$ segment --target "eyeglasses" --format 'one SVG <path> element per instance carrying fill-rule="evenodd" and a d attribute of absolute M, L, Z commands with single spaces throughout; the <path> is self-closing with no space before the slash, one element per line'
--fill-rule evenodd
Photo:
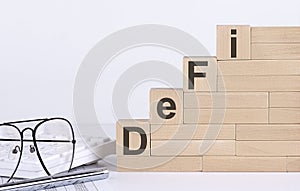
<path fill-rule="evenodd" d="M 57 117 L 53 118 L 36 119 L 20 121 L 8 122 L 0 124 L 0 161 L 5 162 L 5 166 L 2 165 L 0 169 L 0 176 L 4 176 L 9 177 L 7 182 L 9 182 L 15 175 L 19 167 L 22 160 L 32 160 L 32 154 L 36 153 L 37 157 L 42 168 L 48 176 L 64 171 L 70 171 L 74 159 L 75 147 L 76 142 L 73 128 L 70 122 L 64 118 Z M 23 168 L 32 168 L 32 166 L 27 166 L 24 164 Z M 31 131 L 28 135 L 27 131 Z M 59 153 L 65 153 L 62 155 Z M 32 161 L 26 161 L 30 163 Z"/>

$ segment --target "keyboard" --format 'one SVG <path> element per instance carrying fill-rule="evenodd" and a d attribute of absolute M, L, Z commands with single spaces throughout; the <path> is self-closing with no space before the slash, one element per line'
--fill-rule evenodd
<path fill-rule="evenodd" d="M 95 162 L 108 155 L 115 154 L 115 142 L 108 138 L 96 137 L 82 137 L 80 138 L 76 138 L 75 151 L 74 159 L 73 163 L 72 168 L 80 166 L 86 164 L 90 164 Z M 33 143 L 25 143 L 20 164 L 14 178 L 34 178 L 43 176 L 47 175 L 43 169 L 37 156 L 36 152 L 30 153 L 28 148 Z M 65 147 L 63 143 L 58 147 L 53 145 L 59 143 L 52 143 L 38 149 L 40 150 L 46 150 L 50 157 L 43 159 L 47 165 L 48 170 L 52 172 L 60 172 L 60 169 L 67 169 L 70 164 L 68 161 L 72 152 L 69 147 Z M 8 157 L 1 154 L 6 148 L 6 143 L 0 141 L 0 167 L 1 176 L 10 176 L 12 171 L 15 167 L 8 158 Z M 52 148 L 56 148 L 55 150 Z"/>

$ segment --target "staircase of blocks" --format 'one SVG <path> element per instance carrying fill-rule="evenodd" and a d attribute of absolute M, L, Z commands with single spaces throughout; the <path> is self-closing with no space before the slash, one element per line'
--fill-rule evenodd
<path fill-rule="evenodd" d="M 300 27 L 253 27 L 245 25 L 217 26 L 217 57 L 207 57 L 187 56 L 183 58 L 183 70 L 184 80 L 182 89 L 150 89 L 150 119 L 141 120 L 127 119 L 119 119 L 116 125 L 117 131 L 117 171 L 131 171 L 206 172 L 300 172 Z"/>

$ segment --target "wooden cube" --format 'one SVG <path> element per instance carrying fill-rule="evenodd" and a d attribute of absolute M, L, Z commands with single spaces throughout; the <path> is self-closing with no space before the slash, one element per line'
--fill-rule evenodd
<path fill-rule="evenodd" d="M 270 107 L 274 108 L 278 107 L 285 108 L 300 108 L 300 92 L 270 92 Z M 300 66 L 299 67 L 300 69 Z"/>
<path fill-rule="evenodd" d="M 129 119 L 125 119 L 123 120 L 119 120 L 116 125 L 117 138 L 116 139 L 116 152 L 118 156 L 150 156 L 150 133 L 149 120 L 139 120 Z"/>
<path fill-rule="evenodd" d="M 270 108 L 270 117 L 269 122 L 272 123 L 289 123 L 293 124 L 294 123 L 300 123 L 300 108 Z"/>
<path fill-rule="evenodd" d="M 264 76 L 260 75 L 254 76 L 247 75 L 243 76 L 235 76 L 231 75 L 233 76 L 222 76 L 222 78 L 218 77 L 218 91 L 299 91 L 300 87 L 300 76 Z"/>
<path fill-rule="evenodd" d="M 179 124 L 177 125 L 151 125 L 151 140 L 214 140 L 212 139 L 221 140 L 235 140 L 235 125 L 233 124 Z"/>
<path fill-rule="evenodd" d="M 152 140 L 151 143 L 151 156 L 192 156 L 215 155 L 223 155 L 234 156 L 235 154 L 235 141 L 233 140 Z"/>
<path fill-rule="evenodd" d="M 289 44 L 252 44 L 251 49 L 251 59 L 255 59 L 264 60 L 268 59 L 285 60 L 289 60 L 287 59 L 294 60 L 299 60 L 300 58 L 300 43 L 293 43 Z"/>
<path fill-rule="evenodd" d="M 247 75 L 249 76 L 253 75 L 284 76 L 289 76 L 300 75 L 300 60 L 230 60 L 226 61 L 218 61 L 218 76 L 226 76 L 230 75 L 235 76 L 243 76 Z"/>
<path fill-rule="evenodd" d="M 183 74 L 184 72 L 183 81 L 183 88 L 184 92 L 207 91 L 211 92 L 212 91 L 216 91 L 217 87 L 217 64 L 216 57 L 191 57 L 185 56 L 183 59 Z"/>
<path fill-rule="evenodd" d="M 222 26 L 217 26 L 217 59 L 220 60 L 243 59 L 250 59 L 250 30 L 250 26 L 246 25 L 220 25 Z"/>
<path fill-rule="evenodd" d="M 134 157 L 122 156 L 118 156 L 117 159 L 117 170 L 120 172 L 140 172 L 138 171 L 147 172 L 197 172 L 202 171 L 202 157 L 160 157 L 162 156 L 156 157 L 154 156 L 148 157 L 132 156 Z"/>
<path fill-rule="evenodd" d="M 287 157 L 287 171 L 290 172 L 300 172 L 300 157 Z"/>
<path fill-rule="evenodd" d="M 183 93 L 182 89 L 165 89 L 161 88 L 163 89 L 151 89 L 150 92 L 150 123 L 153 124 L 179 124 L 183 123 Z"/>
<path fill-rule="evenodd" d="M 272 156 L 276 157 L 281 156 L 300 156 L 300 141 L 236 141 L 236 155 L 239 156 Z"/>
<path fill-rule="evenodd" d="M 285 172 L 286 170 L 286 157 L 247 157 L 227 156 L 204 156 L 203 159 L 203 171 L 208 172 Z"/>
<path fill-rule="evenodd" d="M 237 124 L 236 127 L 236 140 L 243 140 L 250 141 L 248 140 L 259 141 L 300 141 L 300 124 Z"/>
<path fill-rule="evenodd" d="M 266 44 L 277 43 L 300 43 L 300 27 L 252 27 L 251 30 L 251 42 L 254 43 L 262 43 Z"/>
<path fill-rule="evenodd" d="M 251 109 L 184 109 L 184 123 L 188 124 L 193 123 L 191 124 L 200 123 L 214 123 L 218 124 L 227 123 L 268 123 L 268 110 L 267 108 L 263 109 L 255 109 L 249 108 Z"/>
<path fill-rule="evenodd" d="M 185 94 L 184 92 L 184 108 L 200 109 L 211 108 L 219 109 L 222 108 L 268 108 L 268 92 L 210 92 L 212 93 L 200 92 L 194 93 L 190 92 L 186 92 Z"/>

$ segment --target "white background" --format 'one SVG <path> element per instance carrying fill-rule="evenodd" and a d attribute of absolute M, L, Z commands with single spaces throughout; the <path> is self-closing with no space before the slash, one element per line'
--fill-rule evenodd
<path fill-rule="evenodd" d="M 127 27 L 143 24 L 162 24 L 178 28 L 194 36 L 210 51 L 211 55 L 215 55 L 216 39 L 215 30 L 217 24 L 248 24 L 254 26 L 300 26 L 300 0 L 271 1 L 253 0 L 249 1 L 233 0 L 211 0 L 207 1 L 193 0 L 178 1 L 170 0 L 153 0 L 149 1 L 133 0 L 106 1 L 86 0 L 71 0 L 67 1 L 61 0 L 0 0 L 0 121 L 6 121 L 29 118 L 53 116 L 64 116 L 74 120 L 72 102 L 74 82 L 77 70 L 89 50 L 100 40 L 112 33 Z M 251 190 L 262 187 L 276 190 L 299 190 L 299 176 L 295 174 L 261 174 L 257 177 L 251 174 L 247 175 L 229 175 L 233 179 L 228 179 L 226 174 L 218 176 L 210 175 L 198 175 L 199 179 L 203 178 L 211 183 L 199 181 L 199 188 L 215 188 L 229 190 L 243 190 L 250 185 Z M 154 84 L 146 84 L 144 88 L 134 93 L 135 101 L 131 101 L 129 107 L 133 117 L 148 118 L 148 90 Z M 142 54 L 132 59 L 132 53 L 125 54 L 114 62 L 131 63 L 135 60 L 144 60 L 160 54 L 161 59 L 170 58 L 175 65 L 181 68 L 182 56 L 167 52 L 163 55 L 161 50 L 154 50 L 150 52 L 146 50 L 137 50 Z M 106 105 L 96 105 L 98 115 L 106 119 L 105 123 L 113 124 L 116 119 L 111 112 L 101 112 L 101 108 L 111 107 L 111 103 L 107 102 Z M 181 185 L 176 188 L 184 188 L 190 182 L 185 180 L 182 187 L 179 179 L 191 178 L 191 176 L 175 178 L 174 185 Z M 115 78 L 108 75 L 107 82 Z M 166 182 L 170 183 L 173 179 L 169 177 Z M 124 182 L 116 182 L 122 186 L 125 186 Z M 111 92 L 104 92 L 110 98 Z M 195 187 L 196 180 L 191 180 Z M 235 183 L 242 187 L 234 187 Z M 134 180 L 129 183 L 134 185 Z M 149 184 L 155 183 L 149 180 Z M 116 179 L 111 179 L 112 183 Z M 219 182 L 223 183 L 218 186 Z"/>
<path fill-rule="evenodd" d="M 85 1 L 72 0 L 68 1 L 58 0 L 22 0 L 18 1 L 12 0 L 0 0 L 0 116 L 0 121 L 5 121 L 26 118 L 49 116 L 65 116 L 73 119 L 72 95 L 75 76 L 79 66 L 88 52 L 96 43 L 110 34 L 124 28 L 142 24 L 162 24 L 178 28 L 194 36 L 210 51 L 211 55 L 215 55 L 216 39 L 215 29 L 217 24 L 248 24 L 254 26 L 279 26 L 300 25 L 300 0 L 272 1 L 247 1 L 233 0 L 221 1 L 211 0 L 207 1 L 193 0 L 178 1 L 170 0 L 162 0 L 142 1 L 138 0 L 116 1 L 112 0 L 106 1 L 89 0 Z M 146 50 L 140 50 L 144 55 L 137 55 L 133 58 L 132 53 L 122 55 L 114 62 L 121 62 L 126 65 L 135 61 L 160 57 L 161 59 L 172 57 L 172 62 L 181 70 L 182 56 L 173 57 L 172 53 L 163 52 L 159 49 L 150 53 Z M 133 117 L 148 118 L 148 93 L 144 91 L 139 94 L 134 94 L 141 104 L 135 104 L 131 101 L 129 107 Z M 106 119 L 105 123 L 114 123 L 114 119 L 109 111 L 100 113 L 102 109 L 97 109 L 97 114 Z M 96 104 L 96 107 L 112 107 L 110 102 L 105 105 Z M 109 76 L 116 79 L 118 74 Z M 101 93 L 110 96 L 111 92 Z"/>

